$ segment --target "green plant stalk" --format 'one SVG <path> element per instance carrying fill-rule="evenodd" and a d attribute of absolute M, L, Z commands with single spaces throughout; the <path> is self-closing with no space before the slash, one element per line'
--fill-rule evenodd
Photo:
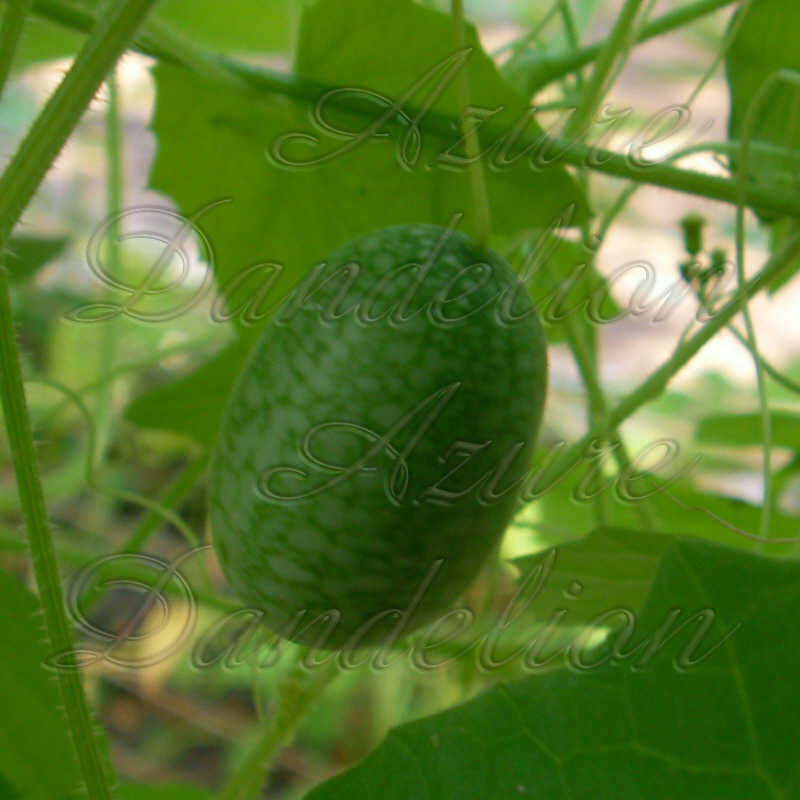
<path fill-rule="evenodd" d="M 155 0 L 126 0 L 112 6 L 95 28 L 70 69 L 35 121 L 0 178 L 0 252 L 5 248 L 11 231 L 108 71 L 116 61 Z M 55 653 L 72 651 L 72 636 L 61 595 L 61 587 L 26 400 L 15 334 L 7 270 L 0 266 L 0 389 L 13 465 L 30 545 L 31 557 L 51 648 Z M 57 673 L 68 725 L 87 793 L 94 800 L 110 800 L 112 793 L 107 754 L 95 731 L 79 673 L 71 670 Z"/>
<path fill-rule="evenodd" d="M 748 281 L 743 284 L 737 295 L 721 308 L 716 313 L 701 329 L 676 350 L 670 358 L 636 389 L 609 412 L 608 419 L 608 426 L 618 426 L 649 400 L 656 398 L 663 392 L 672 377 L 711 339 L 739 312 L 746 301 L 768 286 L 771 281 L 782 273 L 800 253 L 800 235 L 794 237 L 778 252 L 772 255 L 761 270 Z"/>
<path fill-rule="evenodd" d="M 558 0 L 558 4 L 564 30 L 570 51 L 578 51 L 580 48 L 580 43 L 578 30 L 570 0 Z M 577 70 L 575 73 L 575 88 L 581 93 L 584 88 L 584 80 L 581 71 Z"/>
<path fill-rule="evenodd" d="M 590 424 L 593 428 L 602 426 L 608 414 L 608 403 L 598 377 L 596 360 L 589 351 L 581 330 L 576 323 L 573 316 L 568 314 L 562 320 L 567 341 L 587 392 L 591 411 Z M 621 435 L 615 428 L 611 434 L 611 439 L 618 444 L 612 451 L 620 471 L 624 471 L 630 467 L 631 463 L 630 457 Z M 656 529 L 655 523 L 646 501 L 635 506 L 642 525 L 648 530 Z M 548 261 L 544 266 L 551 278 L 555 278 Z M 602 493 L 597 497 L 603 497 L 606 493 Z"/>
<path fill-rule="evenodd" d="M 743 197 L 750 175 L 750 143 L 755 131 L 756 115 L 761 108 L 763 100 L 774 85 L 783 80 L 798 86 L 800 85 L 800 75 L 788 70 L 780 70 L 772 75 L 759 89 L 750 101 L 745 117 L 741 135 L 741 144 L 736 178 L 739 186 L 739 200 L 736 210 L 736 264 L 737 282 L 740 288 L 745 280 L 745 217 L 746 205 Z M 771 459 L 772 441 L 771 419 L 765 381 L 753 323 L 746 301 L 742 308 L 748 347 L 755 366 L 762 426 L 762 445 L 763 497 L 759 550 L 768 538 L 773 504 Z"/>
<path fill-rule="evenodd" d="M 519 148 L 538 144 L 560 154 L 557 160 L 569 165 L 587 168 L 596 172 L 725 202 L 734 205 L 738 202 L 737 181 L 674 167 L 661 163 L 643 165 L 633 162 L 629 156 L 574 142 L 539 135 L 521 134 L 518 141 Z M 183 60 L 148 26 L 145 35 L 133 42 L 136 50 L 169 63 L 181 64 L 194 71 L 207 66 L 209 60 L 214 61 L 229 74 L 256 89 L 291 97 L 310 103 L 316 102 L 322 94 L 329 92 L 337 87 L 240 62 L 227 57 L 204 53 L 204 61 L 200 66 Z M 746 200 L 748 206 L 784 216 L 800 217 L 800 196 L 776 186 L 756 185 L 747 187 Z M 71 7 L 58 0 L 35 0 L 34 10 L 47 18 L 78 30 L 88 30 L 93 18 L 90 12 Z M 420 122 L 421 131 L 452 138 L 454 117 L 429 111 Z M 373 119 L 375 115 L 374 102 L 362 103 L 349 92 L 332 97 L 331 104 Z M 509 133 L 490 119 L 481 126 L 489 142 Z M 415 117 L 415 110 L 409 106 L 406 111 Z"/>
<path fill-rule="evenodd" d="M 535 59 L 537 81 L 528 87 L 532 95 L 551 82 L 571 73 L 579 70 L 597 59 L 604 45 L 603 41 L 584 47 L 580 50 L 550 55 L 536 54 L 530 58 Z M 685 26 L 704 16 L 731 5 L 738 4 L 742 0 L 699 0 L 699 2 L 689 3 L 663 15 L 644 25 L 636 35 L 633 44 L 640 44 L 658 36 L 666 34 Z"/>
<path fill-rule="evenodd" d="M 597 341 L 593 331 L 588 331 L 585 337 L 572 320 L 567 320 L 565 327 L 567 340 L 577 365 L 587 393 L 588 426 L 592 428 L 602 423 L 607 410 L 604 395 L 597 379 Z M 579 48 L 578 34 L 569 0 L 559 0 L 562 21 L 569 47 L 574 51 Z M 607 524 L 608 500 L 605 493 L 598 493 L 594 499 L 595 519 L 598 528 Z M 587 97 L 588 86 L 584 83 L 581 71 L 575 71 L 576 87 L 579 93 L 578 107 Z M 590 180 L 586 169 L 579 169 L 578 180 L 587 198 L 590 192 Z M 581 230 L 583 243 L 591 252 L 590 239 L 591 233 L 588 223 L 583 223 Z M 565 138 L 573 138 L 575 132 L 569 133 L 569 126 Z M 570 125 L 575 121 L 576 110 L 571 120 Z"/>
<path fill-rule="evenodd" d="M 516 53 L 520 51 L 529 44 L 536 41 L 546 26 L 559 10 L 559 7 L 563 0 L 554 0 L 550 7 L 536 24 L 528 31 L 524 34 L 500 46 L 491 52 L 490 55 L 495 58 L 510 50 Z"/>
<path fill-rule="evenodd" d="M 611 33 L 596 56 L 593 71 L 582 92 L 579 103 L 568 123 L 565 130 L 564 138 L 571 139 L 582 134 L 590 125 L 600 104 L 608 91 L 608 82 L 615 65 L 628 48 L 636 19 L 641 7 L 643 0 L 625 0 L 623 7 L 614 24 Z"/>
<path fill-rule="evenodd" d="M 61 595 L 61 585 L 37 463 L 34 441 L 27 410 L 20 364 L 16 343 L 7 272 L 4 267 L 0 267 L 0 392 L 18 491 L 24 513 L 32 560 L 52 653 L 73 651 L 72 635 Z M 71 670 L 57 673 L 71 736 L 89 797 L 105 800 L 111 798 L 110 776 L 106 774 L 106 759 L 95 731 L 79 673 Z"/>
<path fill-rule="evenodd" d="M 560 458 L 553 461 L 543 477 L 546 481 L 566 472 L 581 461 L 585 450 L 592 442 L 608 438 L 616 428 L 643 406 L 661 395 L 673 377 L 696 355 L 698 351 L 732 320 L 747 300 L 765 288 L 788 268 L 800 253 L 800 235 L 796 235 L 778 252 L 772 255 L 761 270 L 741 287 L 737 295 L 720 308 L 712 318 L 690 338 L 680 344 L 669 358 L 635 389 L 609 411 L 604 424 L 595 427 L 577 442 L 565 450 Z"/>
<path fill-rule="evenodd" d="M 105 487 L 98 483 L 95 472 L 97 434 L 94 421 L 86 404 L 75 391 L 63 385 L 45 378 L 40 378 L 35 381 L 51 387 L 63 393 L 76 407 L 81 414 L 86 424 L 88 436 L 85 469 L 85 484 L 94 491 L 108 497 L 138 505 L 158 515 L 175 526 L 185 537 L 189 545 L 196 547 L 200 545 L 200 538 L 192 528 L 176 513 L 170 509 L 161 506 L 159 502 L 133 492 Z"/>
<path fill-rule="evenodd" d="M 744 0 L 740 12 L 732 25 L 729 26 L 725 33 L 725 36 L 715 55 L 714 59 L 701 78 L 698 82 L 685 104 L 686 108 L 690 108 L 704 87 L 714 74 L 725 57 L 741 26 L 752 0 Z"/>
<path fill-rule="evenodd" d="M 487 249 L 491 230 L 491 211 L 480 152 L 480 144 L 476 130 L 472 127 L 467 119 L 463 119 L 461 127 L 465 138 L 465 152 L 469 160 L 468 173 L 474 213 L 475 217 L 476 243 L 481 250 Z M 463 0 L 451 0 L 454 39 L 456 51 L 463 51 L 466 47 Z M 461 69 L 456 77 L 456 87 L 461 108 L 466 111 L 470 106 L 470 96 L 468 66 Z"/>
<path fill-rule="evenodd" d="M 763 356 L 759 352 L 759 361 L 763 369 L 774 381 L 793 393 L 800 395 L 800 384 L 785 375 Z M 727 328 L 737 339 L 742 345 L 749 348 L 748 342 L 746 336 L 739 331 L 735 326 L 731 324 Z"/>
<path fill-rule="evenodd" d="M 321 666 L 315 667 L 316 673 L 311 673 L 299 662 L 280 683 L 278 689 L 278 707 L 259 740 L 219 795 L 219 800 L 253 800 L 259 796 L 261 787 L 272 763 L 280 748 L 290 740 L 300 719 L 324 691 L 340 670 L 336 658 L 329 657 L 328 662 Z"/>
<path fill-rule="evenodd" d="M 108 106 L 106 111 L 105 158 L 107 174 L 106 181 L 107 215 L 116 219 L 122 207 L 122 155 L 121 120 L 117 77 L 115 68 L 110 72 L 106 82 L 108 93 Z M 110 382 L 102 385 L 98 390 L 95 409 L 97 433 L 97 459 L 102 462 L 110 438 L 113 415 L 113 404 L 114 384 Z M 119 319 L 110 320 L 101 339 L 98 374 L 105 375 L 113 367 L 116 360 L 119 340 Z M 109 229 L 107 256 L 107 271 L 113 277 L 119 277 L 121 268 L 120 261 L 119 222 L 114 222 Z M 107 287 L 105 296 L 108 301 L 113 300 L 111 287 Z"/>
<path fill-rule="evenodd" d="M 767 375 L 790 392 L 800 395 L 800 384 L 784 374 L 760 353 L 758 355 L 761 366 Z M 746 336 L 732 323 L 727 326 L 727 330 L 749 351 L 749 344 Z M 704 308 L 707 308 L 707 300 L 692 286 L 698 301 L 702 304 Z"/>
<path fill-rule="evenodd" d="M 5 86 L 25 21 L 33 5 L 32 0 L 17 0 L 17 2 L 7 4 L 0 27 L 0 95 Z"/>
<path fill-rule="evenodd" d="M 151 535 L 165 521 L 161 508 L 176 509 L 196 483 L 205 470 L 209 459 L 209 450 L 205 449 L 200 455 L 193 460 L 165 490 L 158 498 L 158 508 L 150 509 L 123 545 L 122 552 L 137 552 L 144 546 Z"/>
<path fill-rule="evenodd" d="M 89 37 L 55 92 L 51 96 L 29 130 L 0 178 L 0 249 L 5 247 L 12 229 L 34 194 L 48 170 L 78 122 L 104 78 L 131 40 L 135 31 L 157 0 L 123 0 L 108 5 L 108 11 L 100 15 Z"/>

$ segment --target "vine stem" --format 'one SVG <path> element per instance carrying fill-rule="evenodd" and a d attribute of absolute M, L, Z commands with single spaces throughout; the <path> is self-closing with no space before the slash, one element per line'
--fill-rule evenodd
<path fill-rule="evenodd" d="M 17 2 L 7 4 L 0 28 L 0 95 L 7 80 L 25 21 L 33 5 L 32 0 L 17 0 Z"/>
<path fill-rule="evenodd" d="M 607 83 L 621 54 L 628 51 L 634 27 L 635 20 L 640 10 L 643 0 L 625 0 L 624 6 L 617 17 L 609 37 L 607 38 L 597 56 L 592 74 L 581 93 L 579 104 L 566 126 L 564 138 L 569 139 L 581 134 L 588 127 L 607 91 Z"/>
<path fill-rule="evenodd" d="M 0 178 L 0 253 L 4 249 L 14 226 L 105 76 L 123 51 L 155 0 L 125 0 L 112 5 L 97 24 L 64 78 L 35 121 Z M 71 652 L 72 635 L 61 595 L 61 585 L 48 518 L 24 387 L 15 333 L 7 269 L 0 264 L 0 393 L 14 470 L 30 546 L 32 563 L 52 652 Z M 113 778 L 104 742 L 97 736 L 78 671 L 60 669 L 57 674 L 68 726 L 88 795 L 95 800 L 111 800 Z M 17 41 L 3 39 L 0 63 L 11 62 Z M 17 38 L 23 24 L 15 25 Z"/>
<path fill-rule="evenodd" d="M 595 426 L 583 437 L 563 452 L 561 458 L 555 459 L 541 477 L 553 479 L 565 474 L 581 460 L 586 449 L 592 442 L 606 438 L 628 418 L 640 408 L 663 393 L 672 378 L 695 356 L 698 351 L 732 320 L 747 300 L 765 288 L 788 268 L 800 253 L 800 233 L 788 241 L 782 249 L 770 257 L 760 271 L 752 278 L 740 286 L 735 296 L 717 311 L 708 322 L 690 338 L 680 344 L 669 358 L 642 383 L 611 409 L 601 425 Z"/>
<path fill-rule="evenodd" d="M 738 181 L 679 168 L 662 163 L 642 163 L 628 155 L 570 141 L 546 136 L 535 131 L 531 133 L 522 132 L 516 141 L 518 148 L 539 148 L 540 152 L 557 153 L 552 163 L 562 163 L 617 177 L 734 204 L 738 203 Z M 340 87 L 256 66 L 195 48 L 175 50 L 171 38 L 163 36 L 164 28 L 150 23 L 132 46 L 140 52 L 168 63 L 179 64 L 199 74 L 209 75 L 213 63 L 220 80 L 231 86 L 233 81 L 246 84 L 255 89 L 314 103 L 322 96 Z M 800 196 L 779 187 L 759 184 L 746 187 L 746 201 L 748 206 L 784 216 L 800 217 Z M 85 31 L 91 27 L 93 17 L 90 11 L 65 4 L 62 0 L 35 0 L 34 11 L 44 17 L 77 30 Z M 452 139 L 454 118 L 449 115 L 428 111 L 424 114 L 409 105 L 404 110 L 414 119 L 419 118 L 419 130 Z M 362 102 L 354 92 L 339 92 L 329 96 L 330 105 L 375 119 L 375 101 Z M 506 128 L 488 119 L 480 127 L 490 141 L 510 134 Z M 709 11 L 735 2 L 716 0 L 707 6 Z M 589 63 L 596 57 L 596 53 L 589 58 Z M 568 74 L 572 68 L 558 74 Z"/>
<path fill-rule="evenodd" d="M 737 282 L 740 287 L 745 282 L 745 189 L 750 176 L 750 143 L 754 135 L 757 115 L 767 95 L 781 80 L 800 88 L 800 74 L 790 70 L 779 70 L 761 85 L 749 103 L 742 127 L 737 176 L 739 191 L 739 198 L 736 210 L 736 260 Z M 762 460 L 763 502 L 761 520 L 759 550 L 768 537 L 773 503 L 771 458 L 772 444 L 772 428 L 764 374 L 757 343 L 755 329 L 746 301 L 742 306 L 748 348 L 754 363 L 759 399 L 762 433 Z M 743 13 L 750 9 L 749 3 Z"/>
<path fill-rule="evenodd" d="M 274 714 L 256 744 L 219 795 L 219 800 L 252 800 L 256 798 L 272 763 L 280 748 L 290 740 L 301 718 L 324 691 L 338 673 L 339 667 L 336 658 L 330 658 L 326 664 L 314 668 L 318 672 L 310 671 L 300 660 L 281 681 L 278 688 L 278 704 Z"/>
<path fill-rule="evenodd" d="M 579 49 L 551 55 L 538 53 L 520 54 L 515 68 L 523 75 L 528 59 L 532 62 L 529 68 L 535 80 L 526 87 L 530 94 L 534 94 L 551 82 L 579 70 L 596 60 L 604 45 L 602 41 Z M 672 11 L 668 12 L 646 24 L 635 34 L 632 44 L 640 44 L 685 26 L 700 18 L 732 5 L 738 5 L 742 0 L 698 0 L 698 2 L 688 3 Z"/>
<path fill-rule="evenodd" d="M 591 427 L 603 425 L 608 413 L 608 403 L 599 379 L 596 360 L 584 337 L 580 328 L 575 322 L 573 315 L 568 314 L 562 320 L 567 341 L 587 392 L 592 410 L 590 421 Z M 624 441 L 615 427 L 611 432 L 610 440 L 616 445 L 613 449 L 613 455 L 621 472 L 630 468 L 632 462 Z M 637 503 L 635 509 L 641 523 L 646 530 L 655 530 L 655 518 L 651 515 L 647 499 L 643 502 Z M 549 262 L 545 262 L 544 266 L 551 279 L 556 279 Z M 597 497 L 604 496 L 604 492 Z"/>
<path fill-rule="evenodd" d="M 459 104 L 462 110 L 461 127 L 465 140 L 465 151 L 469 161 L 468 172 L 473 206 L 475 217 L 476 243 L 481 250 L 487 249 L 491 228 L 491 212 L 486 182 L 481 157 L 480 144 L 475 126 L 470 126 L 467 114 L 470 104 L 470 93 L 467 60 L 460 70 L 456 78 L 456 87 L 459 98 Z M 466 50 L 466 43 L 463 0 L 452 0 L 451 6 L 456 50 L 461 51 Z"/>
<path fill-rule="evenodd" d="M 24 513 L 33 567 L 52 652 L 71 652 L 73 648 L 72 636 L 61 594 L 61 585 L 38 467 L 33 437 L 26 402 L 12 316 L 7 270 L 0 266 L 0 392 L 18 491 Z M 71 736 L 89 796 L 103 800 L 111 799 L 110 776 L 106 775 L 105 759 L 99 740 L 95 733 L 79 672 L 61 670 L 57 673 Z"/>
<path fill-rule="evenodd" d="M 106 110 L 106 128 L 105 143 L 107 214 L 112 220 L 107 241 L 108 274 L 113 278 L 119 278 L 121 269 L 119 213 L 123 202 L 123 184 L 121 116 L 117 75 L 115 66 L 109 74 L 106 83 L 108 94 L 108 106 Z M 95 408 L 97 433 L 97 459 L 102 462 L 110 438 L 113 414 L 114 383 L 107 382 L 98 389 Z M 106 330 L 101 338 L 98 375 L 106 375 L 116 363 L 120 331 L 117 318 L 108 321 Z M 113 289 L 108 285 L 104 299 L 112 300 Z"/>
<path fill-rule="evenodd" d="M 130 42 L 135 32 L 157 0 L 124 0 L 107 5 L 109 10 L 98 16 L 89 38 L 74 60 L 72 65 L 32 125 L 0 178 L 0 248 L 4 248 L 12 229 L 76 125 L 106 75 Z"/>

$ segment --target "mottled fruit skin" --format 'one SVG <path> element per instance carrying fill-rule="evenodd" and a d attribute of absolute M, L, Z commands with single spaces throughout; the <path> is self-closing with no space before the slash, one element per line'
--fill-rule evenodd
<path fill-rule="evenodd" d="M 465 235 L 432 225 L 401 225 L 378 230 L 349 242 L 315 267 L 262 332 L 231 392 L 212 459 L 209 499 L 213 541 L 227 579 L 247 607 L 260 609 L 267 628 L 293 641 L 328 649 L 373 645 L 404 634 L 446 613 L 471 581 L 505 529 L 517 506 L 517 486 L 528 468 L 544 404 L 547 371 L 545 338 L 529 295 L 507 263 L 494 252 L 478 251 Z"/>

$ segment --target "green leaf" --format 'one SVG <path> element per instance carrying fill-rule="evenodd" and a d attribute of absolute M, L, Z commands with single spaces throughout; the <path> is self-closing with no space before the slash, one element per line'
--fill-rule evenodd
<path fill-rule="evenodd" d="M 153 786 L 133 784 L 125 784 L 119 787 L 117 794 L 119 800 L 210 800 L 214 796 L 209 793 L 196 788 L 178 785 L 171 785 Z"/>
<path fill-rule="evenodd" d="M 125 416 L 129 421 L 140 427 L 167 430 L 188 436 L 201 443 L 209 445 L 214 441 L 227 397 L 246 354 L 247 347 L 237 340 L 189 374 L 139 395 L 126 409 Z"/>
<path fill-rule="evenodd" d="M 797 113 L 800 102 L 800 85 L 780 81 L 761 91 L 779 70 L 800 71 L 800 50 L 797 46 L 797 29 L 800 24 L 800 6 L 793 0 L 760 0 L 743 6 L 731 19 L 731 26 L 739 26 L 726 56 L 726 69 L 731 105 L 728 130 L 730 139 L 739 139 L 746 134 L 745 126 L 748 112 L 752 105 L 754 123 L 752 142 L 783 147 L 796 152 L 789 155 L 751 153 L 749 170 L 750 179 L 794 190 L 799 189 L 800 165 L 800 118 Z"/>
<path fill-rule="evenodd" d="M 194 0 L 190 4 L 180 0 L 160 0 L 154 13 L 155 19 L 172 27 L 196 44 L 210 48 L 218 52 L 250 52 L 262 55 L 266 52 L 287 50 L 290 44 L 290 25 L 289 2 L 281 0 L 265 3 L 261 0 L 226 0 L 225 13 L 221 15 L 218 0 Z"/>
<path fill-rule="evenodd" d="M 262 54 L 271 51 L 284 51 L 290 44 L 289 4 L 284 0 L 267 3 L 256 0 L 227 0 L 224 14 L 220 14 L 217 0 L 195 0 L 189 4 L 181 0 L 162 0 L 156 7 L 152 17 L 188 38 L 195 44 L 211 48 L 218 52 L 250 52 Z M 20 70 L 34 63 L 72 55 L 79 49 L 84 37 L 61 25 L 31 14 L 26 22 L 24 31 L 14 63 L 14 69 Z M 88 0 L 80 5 L 96 10 L 99 4 L 97 0 Z"/>
<path fill-rule="evenodd" d="M 466 704 L 393 730 L 379 748 L 354 768 L 317 787 L 306 797 L 310 800 L 379 796 L 386 800 L 414 798 L 636 798 L 700 800 L 711 798 L 758 800 L 795 797 L 800 791 L 796 722 L 800 715 L 800 694 L 796 690 L 800 651 L 796 644 L 800 630 L 796 610 L 800 597 L 800 568 L 796 562 L 775 561 L 693 540 L 670 538 L 651 592 L 628 640 L 611 613 L 603 623 L 613 628 L 608 640 L 593 650 L 576 637 L 565 657 L 573 666 L 495 687 Z M 638 547 L 636 531 L 627 534 L 634 554 Z M 623 618 L 616 602 L 605 610 Z M 629 651 L 649 640 L 655 647 Z"/>
<path fill-rule="evenodd" d="M 709 416 L 701 420 L 696 430 L 696 438 L 700 441 L 733 446 L 746 446 L 761 445 L 763 440 L 761 415 L 756 413 L 749 414 L 722 414 Z M 784 447 L 800 452 L 800 414 L 784 411 L 772 411 L 770 415 L 773 446 Z"/>
<path fill-rule="evenodd" d="M 549 578 L 536 595 L 535 606 L 548 612 L 568 604 L 569 612 L 563 623 L 571 626 L 584 625 L 597 615 L 608 609 L 620 606 L 636 610 L 640 608 L 649 591 L 663 556 L 673 542 L 672 536 L 615 528 L 594 530 L 586 536 L 560 546 L 557 551 L 557 558 L 549 572 Z M 519 569 L 523 580 L 534 569 L 542 564 L 552 550 L 548 549 L 530 556 L 524 556 L 511 562 Z M 567 602 L 565 592 L 574 581 L 578 582 Z"/>
<path fill-rule="evenodd" d="M 531 504 L 516 523 L 523 527 L 534 527 L 541 547 L 563 544 L 586 535 L 596 527 L 594 499 L 581 490 L 600 491 L 602 486 L 607 502 L 608 524 L 624 528 L 636 528 L 641 526 L 638 506 L 645 502 L 658 531 L 694 536 L 712 542 L 749 551 L 757 550 L 759 545 L 754 537 L 758 536 L 762 511 L 761 507 L 737 498 L 698 489 L 693 480 L 694 472 L 703 467 L 704 459 L 693 467 L 692 454 L 678 453 L 673 463 L 664 465 L 656 474 L 646 473 L 632 481 L 621 481 L 617 478 L 590 479 L 588 487 L 581 485 L 596 465 L 591 462 L 578 466 L 557 485 L 542 485 L 543 494 Z M 774 539 L 796 540 L 800 538 L 797 516 L 775 509 L 771 516 L 770 536 Z M 798 542 L 763 544 L 763 552 L 775 556 L 794 556 Z M 649 459 L 653 462 L 659 453 L 654 451 Z M 632 499 L 651 494 L 645 501 Z M 633 452 L 630 457 L 635 460 L 637 453 Z"/>
<path fill-rule="evenodd" d="M 0 724 L 0 774 L 28 800 L 60 800 L 71 796 L 81 780 L 71 743 L 68 736 L 59 689 L 54 675 L 42 666 L 49 654 L 44 643 L 45 638 L 38 599 L 13 576 L 0 570 L 0 595 L 3 599 L 3 611 L 0 615 L 0 640 L 3 644 L 4 656 L 0 661 L 0 683 L 6 696 Z"/>
<path fill-rule="evenodd" d="M 277 138 L 293 132 L 318 135 L 309 118 L 309 104 L 247 88 L 223 91 L 182 69 L 161 64 L 154 69 L 158 97 L 152 125 L 159 144 L 150 179 L 152 187 L 172 197 L 186 216 L 215 201 L 230 200 L 207 211 L 198 221 L 215 247 L 215 275 L 232 311 L 269 286 L 265 308 L 275 304 L 320 259 L 352 237 L 389 224 L 416 222 L 447 224 L 456 213 L 464 213 L 458 229 L 473 233 L 473 216 L 467 171 L 443 166 L 436 159 L 460 138 L 455 131 L 448 140 L 425 131 L 419 153 L 398 164 L 403 138 L 410 135 L 409 127 L 390 127 L 390 136 L 371 136 L 357 146 L 313 167 L 286 167 L 267 155 Z M 368 0 L 321 1 L 303 14 L 296 68 L 301 77 L 367 90 L 395 99 L 453 53 L 451 18 L 406 0 L 396 0 L 378 5 Z M 523 158 L 505 170 L 485 170 L 496 234 L 509 235 L 535 227 L 546 227 L 574 203 L 573 225 L 587 218 L 587 208 L 582 192 L 565 168 L 551 167 L 534 172 Z M 472 105 L 506 109 L 500 115 L 510 128 L 527 108 L 525 101 L 506 84 L 480 46 L 472 26 L 467 35 L 473 49 L 468 62 Z M 318 148 L 286 143 L 281 151 L 286 158 L 309 161 L 342 148 L 342 138 L 322 132 Z M 367 116 L 322 110 L 323 119 L 351 131 L 363 131 L 387 109 L 377 100 Z M 433 111 L 455 113 L 458 107 L 452 79 L 433 105 Z M 410 98 L 411 105 L 422 104 L 434 94 L 438 82 L 433 77 Z M 240 332 L 252 333 L 259 322 L 248 324 L 239 312 L 234 316 Z M 231 281 L 253 267 L 246 282 L 234 291 Z M 259 272 L 256 264 L 278 263 Z M 528 132 L 541 130 L 531 121 Z"/>
<path fill-rule="evenodd" d="M 18 284 L 30 279 L 43 267 L 61 253 L 68 243 L 68 239 L 64 237 L 48 237 L 26 236 L 11 236 L 5 257 L 5 265 L 9 272 L 12 283 Z"/>

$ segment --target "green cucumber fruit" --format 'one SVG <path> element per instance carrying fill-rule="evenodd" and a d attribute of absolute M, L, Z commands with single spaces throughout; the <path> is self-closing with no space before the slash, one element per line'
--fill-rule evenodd
<path fill-rule="evenodd" d="M 519 485 L 529 465 L 543 409 L 547 377 L 546 343 L 531 297 L 509 265 L 493 251 L 479 251 L 464 234 L 436 226 L 415 224 L 384 227 L 347 243 L 314 268 L 267 324 L 247 359 L 228 399 L 211 464 L 209 504 L 213 541 L 225 575 L 238 597 L 262 613 L 266 627 L 287 639 L 325 649 L 354 648 L 394 639 L 445 613 L 472 580 L 516 512 Z"/>

